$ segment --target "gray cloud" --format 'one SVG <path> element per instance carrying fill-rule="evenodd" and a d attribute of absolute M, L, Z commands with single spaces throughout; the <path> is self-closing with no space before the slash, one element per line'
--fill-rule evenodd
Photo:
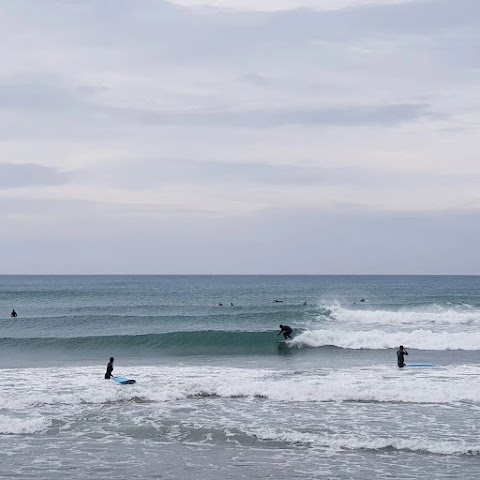
<path fill-rule="evenodd" d="M 250 128 L 260 128 L 277 127 L 289 125 L 342 125 L 346 126 L 375 124 L 380 125 L 395 125 L 434 115 L 429 110 L 429 105 L 421 103 L 412 104 L 398 104 L 367 106 L 352 105 L 347 107 L 328 108 L 290 109 L 269 109 L 242 111 L 213 111 L 163 112 L 133 109 L 115 109 L 110 112 L 113 118 L 121 115 L 126 119 L 143 123 L 165 125 L 184 125 L 197 126 L 213 125 L 221 127 L 227 127 L 238 126 Z"/>
<path fill-rule="evenodd" d="M 59 74 L 49 74 L 25 73 L 20 75 L 0 77 L 0 108 L 4 108 L 48 112 L 52 112 L 86 108 L 92 105 L 96 94 L 106 91 L 101 86 L 95 87 L 88 85 L 76 85 Z"/>
<path fill-rule="evenodd" d="M 107 173 L 108 177 L 113 184 L 130 188 L 149 189 L 155 188 L 165 185 L 198 184 L 198 183 L 241 186 L 254 185 L 285 186 L 360 186 L 364 188 L 384 186 L 396 186 L 408 180 L 411 184 L 417 181 L 405 175 L 382 173 L 367 169 L 338 167 L 326 168 L 311 166 L 280 165 L 264 163 L 226 162 L 207 161 L 195 161 L 172 159 L 158 159 L 138 160 L 124 166 L 118 165 Z M 144 171 L 149 171 L 148 177 Z"/>
<path fill-rule="evenodd" d="M 425 35 L 435 32 L 440 33 L 446 29 L 455 29 L 459 27 L 471 27 L 476 29 L 480 12 L 480 3 L 475 0 L 460 0 L 453 2 L 449 0 L 416 0 L 416 1 L 387 5 L 375 4 L 325 12 L 313 12 L 307 9 L 279 12 L 274 15 L 269 16 L 270 28 L 279 33 L 287 23 L 291 26 L 285 33 L 284 42 L 289 42 L 304 38 L 335 39 L 345 39 L 349 41 L 361 37 L 373 37 L 381 33 L 387 36 L 400 35 L 406 35 L 414 33 Z"/>
<path fill-rule="evenodd" d="M 167 185 L 227 185 L 237 188 L 258 185 L 273 187 L 301 186 L 306 187 L 346 187 L 350 189 L 401 189 L 406 186 L 420 190 L 428 185 L 463 188 L 471 188 L 479 183 L 480 177 L 466 174 L 448 174 L 425 172 L 418 172 L 414 177 L 409 173 L 381 171 L 372 168 L 352 167 L 322 167 L 321 163 L 308 166 L 252 162 L 233 161 L 232 159 L 222 162 L 205 159 L 192 160 L 164 158 L 138 159 L 100 171 L 108 178 L 111 185 L 136 189 L 155 189 Z M 326 159 L 331 165 L 335 165 L 335 158 Z"/>
<path fill-rule="evenodd" d="M 32 164 L 0 163 L 0 189 L 4 189 L 24 187 L 35 186 L 42 186 L 57 185 L 67 183 L 69 176 L 55 168 Z"/>
<path fill-rule="evenodd" d="M 249 73 L 242 76 L 241 80 L 249 84 L 259 87 L 263 87 L 267 86 L 271 83 L 268 78 L 264 76 L 257 73 Z"/>
<path fill-rule="evenodd" d="M 71 108 L 74 103 L 72 96 L 64 90 L 53 84 L 40 84 L 35 81 L 34 82 L 24 81 L 16 79 L 10 82 L 3 79 L 0 82 L 0 108 L 14 108 L 32 110 L 53 110 Z"/>
<path fill-rule="evenodd" d="M 395 272 L 401 274 L 429 273 L 434 274 L 477 274 L 480 269 L 480 256 L 477 239 L 480 234 L 480 214 L 478 210 L 412 214 L 408 213 L 388 214 L 378 212 L 301 210 L 286 209 L 265 211 L 250 217 L 221 218 L 204 217 L 177 223 L 174 216 L 159 229 L 157 223 L 141 217 L 129 218 L 95 214 L 83 220 L 79 226 L 77 218 L 70 218 L 61 229 L 52 229 L 50 221 L 35 227 L 41 238 L 28 234 L 19 226 L 2 221 L 10 235 L 0 237 L 0 250 L 15 251 L 17 255 L 4 257 L 1 271 L 7 273 L 151 273 L 270 273 L 274 274 L 295 273 L 317 274 L 321 273 L 384 274 Z"/>
<path fill-rule="evenodd" d="M 51 189 L 52 198 L 13 198 L 21 192 L 4 191 L 0 197 L 0 250 L 13 252 L 0 267 L 5 272 L 71 272 L 216 273 L 479 273 L 480 261 L 476 240 L 479 235 L 479 211 L 412 214 L 394 212 L 406 207 L 415 210 L 456 205 L 478 205 L 478 163 L 474 157 L 478 119 L 477 78 L 480 4 L 478 0 L 417 0 L 397 6 L 369 6 L 332 12 L 302 10 L 272 13 L 239 13 L 209 9 L 197 10 L 173 6 L 160 0 L 19 0 L 2 3 L 2 32 L 9 41 L 0 45 L 3 76 L 0 80 L 0 157 L 22 163 L 0 163 L 0 189 L 63 184 L 74 179 L 76 188 Z M 30 163 L 37 148 L 53 168 Z M 332 210 L 311 210 L 312 205 L 333 205 Z M 259 211 L 274 204 L 279 210 Z"/>
<path fill-rule="evenodd" d="M 447 30 L 463 28 L 465 36 L 478 33 L 478 18 L 480 14 L 480 3 L 476 0 L 419 0 L 393 5 L 374 5 L 331 11 L 315 11 L 304 9 L 271 13 L 231 12 L 212 8 L 192 9 L 173 6 L 167 2 L 146 0 L 131 0 L 116 2 L 109 0 L 60 3 L 54 1 L 32 2 L 27 0 L 15 1 L 3 7 L 6 11 L 23 17 L 34 28 L 44 29 L 49 22 L 54 23 L 68 41 L 80 41 L 82 45 L 91 45 L 115 49 L 142 45 L 142 57 L 149 52 L 159 58 L 184 62 L 188 60 L 202 62 L 207 58 L 222 56 L 226 60 L 245 51 L 254 56 L 261 50 L 277 51 L 282 54 L 284 48 L 291 49 L 313 41 L 353 41 L 363 38 L 373 38 L 415 34 L 431 38 L 432 34 L 441 35 Z M 68 30 L 68 25 L 74 18 L 77 28 Z"/>
<path fill-rule="evenodd" d="M 328 169 L 287 165 L 275 165 L 264 163 L 223 162 L 153 159 L 142 161 L 137 160 L 130 165 L 116 168 L 108 173 L 109 178 L 115 184 L 131 188 L 150 189 L 165 185 L 179 185 L 187 183 L 195 184 L 199 183 L 242 186 L 255 184 L 264 185 L 321 185 L 353 183 L 358 180 L 358 175 L 365 177 L 369 174 L 365 172 L 351 171 L 347 169 Z M 145 170 L 149 172 L 148 176 L 144 175 Z"/>
<path fill-rule="evenodd" d="M 344 125 L 381 124 L 392 125 L 432 116 L 429 105 L 424 103 L 412 103 L 377 105 L 355 105 L 324 108 L 320 107 L 280 109 L 265 108 L 256 110 L 230 110 L 226 109 L 214 111 L 202 110 L 167 111 L 145 110 L 130 108 L 111 108 L 94 101 L 96 93 L 104 92 L 104 88 L 86 87 L 69 85 L 58 76 L 24 75 L 12 78 L 0 78 L 0 107 L 14 109 L 39 111 L 44 115 L 63 113 L 89 115 L 108 115 L 113 119 L 124 119 L 122 121 L 164 125 L 211 125 L 227 127 L 235 126 L 264 128 L 288 125 Z M 264 78 L 255 74 L 254 80 Z"/>

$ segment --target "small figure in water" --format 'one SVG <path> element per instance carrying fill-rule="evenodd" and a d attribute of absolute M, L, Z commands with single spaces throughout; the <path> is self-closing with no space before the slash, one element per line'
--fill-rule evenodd
<path fill-rule="evenodd" d="M 105 375 L 105 379 L 109 379 L 113 377 L 112 371 L 113 373 L 113 367 L 114 357 L 110 357 L 110 360 L 108 364 L 107 365 L 107 369 Z"/>
<path fill-rule="evenodd" d="M 230 303 L 230 306 L 233 307 L 235 305 L 232 303 Z"/>
<path fill-rule="evenodd" d="M 219 303 L 218 306 L 223 306 L 223 303 Z"/>
<path fill-rule="evenodd" d="M 283 303 L 283 300 L 278 300 L 276 299 L 272 302 L 275 303 Z"/>
<path fill-rule="evenodd" d="M 17 313 L 14 308 L 11 313 L 11 317 L 13 318 L 17 317 Z"/>
<path fill-rule="evenodd" d="M 307 305 L 307 301 L 306 300 L 303 304 L 303 306 L 306 306 Z"/>
<path fill-rule="evenodd" d="M 363 303 L 367 301 L 363 298 L 359 301 Z"/>
<path fill-rule="evenodd" d="M 397 361 L 398 367 L 402 368 L 405 366 L 404 359 L 404 355 L 408 355 L 408 352 L 404 349 L 403 345 L 400 345 L 398 350 L 397 351 Z"/>
<path fill-rule="evenodd" d="M 286 325 L 279 325 L 280 328 L 280 332 L 276 335 L 279 336 L 282 332 L 285 340 L 285 341 L 288 339 L 292 339 L 291 335 L 293 331 L 291 327 Z"/>

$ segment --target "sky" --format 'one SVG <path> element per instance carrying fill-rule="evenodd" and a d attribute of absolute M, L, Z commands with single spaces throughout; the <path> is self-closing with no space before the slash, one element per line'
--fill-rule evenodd
<path fill-rule="evenodd" d="M 0 274 L 480 274 L 480 1 L 474 0 L 45 0 L 0 0 L 0 256 Z"/>

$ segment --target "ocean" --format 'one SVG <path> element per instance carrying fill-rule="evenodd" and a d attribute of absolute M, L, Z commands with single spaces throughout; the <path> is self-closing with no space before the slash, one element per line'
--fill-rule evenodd
<path fill-rule="evenodd" d="M 0 478 L 19 479 L 294 479 L 480 479 L 480 276 L 0 276 Z M 115 357 L 114 374 L 136 379 L 136 385 L 120 385 L 103 377 L 109 357 Z M 397 367 L 396 350 L 402 343 L 409 353 L 405 363 L 432 363 L 434 367 Z M 294 339 L 286 345 L 278 335 L 279 323 L 292 326 Z M 19 316 L 10 318 L 13 307 Z"/>

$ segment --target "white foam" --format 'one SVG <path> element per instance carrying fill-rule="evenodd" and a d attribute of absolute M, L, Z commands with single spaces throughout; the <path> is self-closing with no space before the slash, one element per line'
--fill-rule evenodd
<path fill-rule="evenodd" d="M 306 402 L 359 401 L 372 402 L 441 403 L 445 404 L 465 401 L 472 402 L 480 402 L 480 384 L 477 388 L 471 381 L 472 376 L 480 374 L 480 368 L 461 366 L 444 369 L 430 370 L 427 375 L 412 370 L 406 371 L 400 370 L 394 366 L 379 366 L 374 370 L 368 368 L 324 369 L 303 375 L 279 376 L 268 371 L 245 371 L 234 369 L 207 370 L 197 369 L 194 379 L 189 377 L 179 381 L 178 371 L 173 378 L 167 372 L 162 389 L 170 390 L 172 386 L 175 392 L 186 396 L 199 395 L 215 395 L 221 397 L 262 397 L 277 401 Z M 153 390 L 147 394 L 153 399 L 157 399 L 157 393 Z M 445 388 L 446 381 L 450 387 Z"/>
<path fill-rule="evenodd" d="M 201 367 L 165 367 L 160 370 L 152 367 L 143 367 L 138 373 L 132 368 L 132 374 L 138 381 L 137 385 L 121 386 L 101 379 L 84 382 L 79 378 L 72 378 L 70 371 L 65 371 L 61 389 L 56 380 L 49 381 L 46 373 L 42 382 L 30 384 L 28 388 L 16 388 L 2 397 L 0 407 L 25 412 L 39 406 L 51 406 L 52 410 L 64 409 L 70 412 L 71 405 L 108 404 L 119 402 L 165 402 L 197 396 L 240 397 L 263 397 L 274 401 L 291 402 L 331 402 L 344 401 L 429 403 L 480 402 L 480 385 L 471 382 L 472 376 L 480 375 L 480 368 L 472 366 L 459 366 L 446 369 L 430 369 L 427 373 L 416 370 L 400 370 L 394 366 L 378 365 L 374 368 L 321 369 L 303 374 L 281 376 L 269 370 Z"/>
<path fill-rule="evenodd" d="M 50 422 L 43 417 L 23 418 L 17 418 L 0 415 L 0 435 L 9 435 L 30 434 L 37 433 L 44 430 L 49 426 Z"/>
<path fill-rule="evenodd" d="M 350 349 L 386 349 L 397 348 L 401 344 L 413 349 L 428 350 L 480 350 L 480 332 L 433 332 L 432 330 L 416 329 L 412 331 L 387 332 L 377 329 L 365 331 L 336 330 L 322 330 L 304 331 L 293 339 L 289 345 L 298 347 L 305 346 L 310 347 L 333 346 Z"/>
<path fill-rule="evenodd" d="M 364 306 L 360 309 L 351 309 L 338 305 L 331 305 L 326 307 L 331 313 L 331 317 L 337 322 L 358 324 L 359 323 L 370 324 L 395 325 L 480 325 L 480 310 L 467 305 L 463 305 L 458 307 L 446 307 L 434 305 L 422 307 L 401 309 L 397 311 L 392 311 L 377 309 L 370 309 L 368 305 Z"/>
<path fill-rule="evenodd" d="M 441 372 L 427 377 L 407 374 L 383 367 L 376 372 L 359 369 L 338 371 L 316 377 L 289 378 L 270 380 L 263 378 L 248 380 L 239 378 L 234 384 L 228 379 L 220 378 L 212 382 L 209 388 L 202 387 L 203 391 L 220 397 L 255 396 L 283 402 L 333 402 L 342 401 L 426 403 L 439 403 L 446 404 L 464 401 L 480 402 L 480 387 L 472 386 L 470 377 L 457 377 Z M 448 377 L 449 388 L 445 390 L 445 382 Z M 190 394 L 196 393 L 194 387 Z M 387 378 L 386 373 L 392 375 Z M 476 368 L 476 374 L 480 373 Z"/>

